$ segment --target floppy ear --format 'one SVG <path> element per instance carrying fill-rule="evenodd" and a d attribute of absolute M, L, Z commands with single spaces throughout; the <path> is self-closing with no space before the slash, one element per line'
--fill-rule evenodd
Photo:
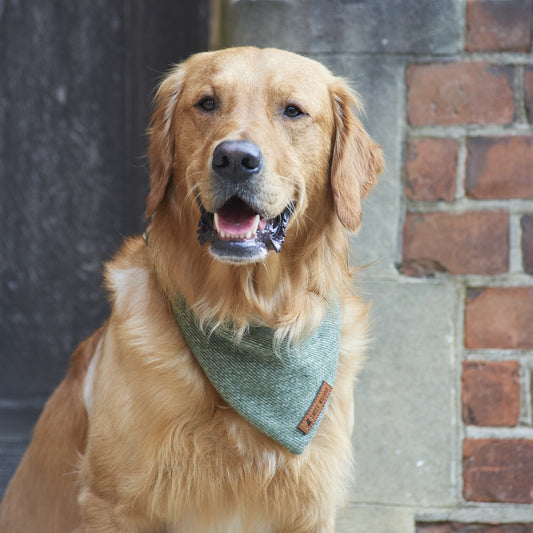
<path fill-rule="evenodd" d="M 354 110 L 361 110 L 361 105 L 353 92 L 343 80 L 338 80 L 331 90 L 335 119 L 335 131 L 331 165 L 330 177 L 336 212 L 341 222 L 349 231 L 354 232 L 360 227 L 362 213 L 361 201 L 369 192 L 376 182 L 377 178 L 383 167 L 383 159 L 381 147 L 372 140 L 354 114 Z"/>
<path fill-rule="evenodd" d="M 146 204 L 146 218 L 152 216 L 163 199 L 171 179 L 173 166 L 174 152 L 174 141 L 172 129 L 172 123 L 174 112 L 181 90 L 183 79 L 183 68 L 178 66 L 163 80 L 158 89 L 154 101 L 154 111 L 151 119 L 149 131 L 149 143 L 148 152 L 150 163 L 150 183 L 151 187 Z"/>

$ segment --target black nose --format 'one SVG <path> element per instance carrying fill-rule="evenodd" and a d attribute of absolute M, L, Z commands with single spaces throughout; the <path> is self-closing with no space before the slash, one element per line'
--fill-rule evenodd
<path fill-rule="evenodd" d="M 252 142 L 243 140 L 231 140 L 222 142 L 215 148 L 212 159 L 212 168 L 217 174 L 226 179 L 239 181 L 244 180 L 258 173 L 262 167 L 262 154 L 260 148 Z"/>

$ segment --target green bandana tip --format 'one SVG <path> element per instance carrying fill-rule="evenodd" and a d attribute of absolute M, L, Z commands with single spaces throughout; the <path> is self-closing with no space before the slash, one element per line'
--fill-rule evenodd
<path fill-rule="evenodd" d="M 301 454 L 314 435 L 324 414 L 336 376 L 340 337 L 340 315 L 338 299 L 327 311 L 324 318 L 315 331 L 298 343 L 283 341 L 279 347 L 274 345 L 274 329 L 263 326 L 251 326 L 240 341 L 236 341 L 232 330 L 221 326 L 212 330 L 200 328 L 197 318 L 181 294 L 176 300 L 174 312 L 184 337 L 193 354 L 211 383 L 226 402 L 253 426 L 294 454 Z"/>

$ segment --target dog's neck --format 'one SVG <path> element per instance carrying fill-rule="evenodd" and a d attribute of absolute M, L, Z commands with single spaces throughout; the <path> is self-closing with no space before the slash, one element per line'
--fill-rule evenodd
<path fill-rule="evenodd" d="M 190 303 L 201 320 L 214 318 L 220 321 L 229 319 L 243 331 L 250 322 L 263 323 L 275 328 L 280 328 L 296 339 L 318 325 L 323 317 L 326 300 L 333 292 L 340 295 L 352 289 L 352 275 L 347 261 L 348 238 L 341 224 L 336 220 L 325 221 L 321 224 L 311 223 L 308 230 L 298 230 L 287 238 L 280 253 L 270 252 L 263 262 L 244 265 L 235 265 L 223 263 L 212 257 L 206 247 L 201 247 L 196 239 L 194 222 L 198 214 L 194 211 L 172 209 L 170 205 L 162 205 L 163 212 L 157 212 L 151 224 L 148 239 L 151 260 L 160 284 L 171 303 L 177 292 L 182 293 Z M 299 234 L 307 235 L 304 243 L 298 240 Z"/>

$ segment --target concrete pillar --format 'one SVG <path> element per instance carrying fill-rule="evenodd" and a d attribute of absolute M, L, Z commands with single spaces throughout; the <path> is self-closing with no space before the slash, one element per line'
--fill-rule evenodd
<path fill-rule="evenodd" d="M 384 147 L 387 167 L 377 187 L 365 203 L 362 230 L 353 240 L 353 252 L 357 265 L 369 265 L 356 276 L 360 292 L 373 302 L 373 341 L 366 367 L 356 388 L 356 421 L 354 439 L 357 461 L 357 478 L 347 507 L 339 517 L 337 531 L 349 533 L 413 533 L 417 514 L 430 508 L 456 505 L 460 492 L 458 469 L 460 444 L 457 434 L 455 348 L 457 289 L 450 280 L 421 281 L 401 277 L 396 266 L 401 258 L 401 226 L 404 214 L 401 167 L 405 112 L 405 67 L 410 56 L 425 54 L 453 55 L 461 48 L 462 2 L 450 0 L 420 4 L 417 0 L 396 1 L 302 0 L 277 1 L 259 0 L 226 1 L 221 11 L 219 45 L 252 45 L 282 47 L 319 59 L 339 75 L 348 78 L 361 96 L 366 108 L 365 125 L 376 140 Z"/>

